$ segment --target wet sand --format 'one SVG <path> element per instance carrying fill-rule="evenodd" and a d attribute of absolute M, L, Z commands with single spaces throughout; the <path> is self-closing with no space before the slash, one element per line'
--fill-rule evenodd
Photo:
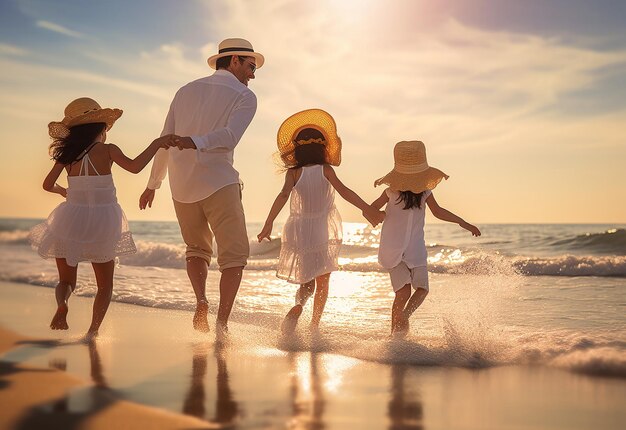
<path fill-rule="evenodd" d="M 0 282 L 0 429 L 61 428 L 68 429 L 179 428 L 308 428 L 341 429 L 620 429 L 626 420 L 626 380 L 599 378 L 547 367 L 509 366 L 484 369 L 469 369 L 376 364 L 326 352 L 310 352 L 305 338 L 295 350 L 286 350 L 277 332 L 256 327 L 231 323 L 231 342 L 225 346 L 215 345 L 213 327 L 209 335 L 195 333 L 191 327 L 192 312 L 155 309 L 113 302 L 96 343 L 78 342 L 89 324 L 92 298 L 71 297 L 68 332 L 51 331 L 47 327 L 54 310 L 53 289 Z M 388 341 L 381 340 L 382 350 Z"/>

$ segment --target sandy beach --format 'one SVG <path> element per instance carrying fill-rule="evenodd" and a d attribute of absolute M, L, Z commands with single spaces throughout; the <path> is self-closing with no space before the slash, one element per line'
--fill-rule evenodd
<path fill-rule="evenodd" d="M 301 338 L 297 348 L 283 349 L 277 332 L 241 324 L 231 325 L 232 339 L 226 347 L 216 347 L 213 335 L 195 334 L 190 326 L 191 313 L 113 303 L 96 343 L 85 344 L 78 341 L 90 318 L 90 298 L 72 297 L 68 332 L 52 332 L 46 327 L 53 310 L 52 289 L 2 282 L 0 286 L 0 338 L 2 379 L 0 383 L 0 429 L 61 428 L 263 428 L 516 429 L 584 429 L 588 428 L 619 429 L 625 420 L 626 380 L 599 378 L 552 368 L 525 366 L 504 366 L 481 369 L 378 364 L 329 353 L 315 353 L 317 339 Z M 382 353 L 391 341 L 381 342 Z"/>

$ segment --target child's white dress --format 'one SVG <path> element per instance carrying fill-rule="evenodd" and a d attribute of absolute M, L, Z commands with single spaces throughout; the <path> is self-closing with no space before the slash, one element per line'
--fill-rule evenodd
<path fill-rule="evenodd" d="M 82 261 L 101 263 L 113 260 L 118 256 L 136 253 L 136 248 L 125 215 L 117 201 L 115 188 L 111 174 L 103 175 L 98 174 L 87 154 L 83 157 L 79 176 L 68 176 L 67 200 L 55 208 L 45 222 L 37 225 L 30 230 L 29 239 L 33 248 L 44 258 L 65 258 L 68 265 L 75 266 Z M 87 163 L 95 171 L 97 175 L 87 175 Z"/>
<path fill-rule="evenodd" d="M 404 203 L 398 200 L 400 192 L 387 188 L 388 203 L 385 210 L 386 214 L 382 225 L 379 249 L 378 260 L 383 268 L 391 269 L 403 262 L 410 268 L 426 266 L 428 257 L 425 243 L 424 232 L 426 201 L 431 194 L 431 190 L 427 190 L 422 194 L 420 208 L 403 209 Z"/>
<path fill-rule="evenodd" d="M 320 275 L 334 271 L 338 269 L 338 256 L 342 241 L 342 230 L 341 217 L 334 204 L 334 189 L 323 174 L 323 165 L 303 166 L 300 178 L 292 190 L 290 201 L 290 213 L 283 230 L 280 253 L 276 276 L 291 283 L 302 284 L 310 281 Z"/>

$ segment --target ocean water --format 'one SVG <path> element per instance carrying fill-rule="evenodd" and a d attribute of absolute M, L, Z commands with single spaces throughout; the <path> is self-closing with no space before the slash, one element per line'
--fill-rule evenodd
<path fill-rule="evenodd" d="M 475 368 L 506 365 L 531 365 L 557 367 L 584 374 L 626 378 L 626 225 L 479 225 L 484 236 L 475 238 L 457 226 L 448 224 L 426 224 L 426 238 L 429 255 L 430 294 L 412 318 L 409 336 L 404 340 L 388 340 L 390 312 L 393 295 L 387 275 L 376 263 L 380 229 L 357 223 L 344 223 L 344 243 L 340 257 L 341 270 L 332 273 L 329 297 L 319 336 L 313 342 L 306 329 L 312 303 L 308 305 L 302 317 L 297 337 L 286 342 L 278 337 L 278 328 L 284 315 L 292 306 L 296 287 L 276 278 L 274 268 L 280 248 L 280 238 L 258 244 L 255 238 L 262 224 L 250 222 L 251 255 L 231 318 L 235 321 L 262 328 L 270 335 L 258 341 L 289 350 L 308 350 L 333 353 L 375 362 L 424 366 L 453 366 Z M 113 300 L 134 305 L 193 311 L 195 300 L 184 269 L 184 248 L 176 222 L 130 222 L 138 250 L 137 254 L 120 259 L 116 272 Z M 58 280 L 54 261 L 41 259 L 27 242 L 28 229 L 42 220 L 26 219 L 0 219 L 0 280 L 53 288 Z M 93 297 L 96 287 L 90 264 L 82 263 L 79 267 L 77 295 Z M 219 273 L 212 264 L 207 291 L 213 313 L 217 307 Z"/>

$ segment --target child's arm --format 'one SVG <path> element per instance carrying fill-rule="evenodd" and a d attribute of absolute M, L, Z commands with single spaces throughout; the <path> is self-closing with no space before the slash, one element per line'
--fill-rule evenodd
<path fill-rule="evenodd" d="M 140 172 L 156 154 L 157 150 L 161 148 L 168 149 L 169 147 L 168 143 L 173 139 L 174 135 L 165 135 L 156 139 L 141 153 L 134 159 L 131 159 L 126 156 L 119 147 L 113 144 L 109 144 L 109 152 L 111 160 L 116 163 L 125 170 L 135 174 Z"/>
<path fill-rule="evenodd" d="M 467 222 L 458 216 L 444 208 L 440 207 L 436 201 L 432 192 L 426 200 L 426 204 L 427 203 L 433 215 L 439 219 L 450 222 L 459 224 L 463 228 L 471 232 L 473 236 L 480 236 L 481 234 L 480 230 L 475 226 Z"/>
<path fill-rule="evenodd" d="M 385 189 L 381 195 L 375 201 L 371 203 L 371 206 L 376 209 L 379 210 L 385 205 L 387 204 L 389 199 Z"/>
<path fill-rule="evenodd" d="M 267 217 L 266 221 L 261 231 L 257 236 L 259 242 L 261 242 L 264 237 L 271 241 L 270 236 L 273 226 L 273 222 L 284 206 L 287 201 L 292 190 L 295 184 L 294 170 L 287 170 L 285 177 L 285 181 L 283 187 L 274 202 Z"/>
<path fill-rule="evenodd" d="M 377 209 L 369 205 L 353 191 L 342 183 L 336 175 L 333 168 L 329 165 L 324 165 L 324 175 L 335 189 L 345 200 L 362 210 L 363 215 L 373 227 L 383 221 L 385 214 Z"/>
<path fill-rule="evenodd" d="M 43 189 L 49 192 L 55 193 L 59 194 L 65 198 L 67 194 L 65 188 L 57 184 L 56 181 L 65 167 L 63 164 L 56 162 L 49 173 L 44 180 L 43 185 Z"/>

